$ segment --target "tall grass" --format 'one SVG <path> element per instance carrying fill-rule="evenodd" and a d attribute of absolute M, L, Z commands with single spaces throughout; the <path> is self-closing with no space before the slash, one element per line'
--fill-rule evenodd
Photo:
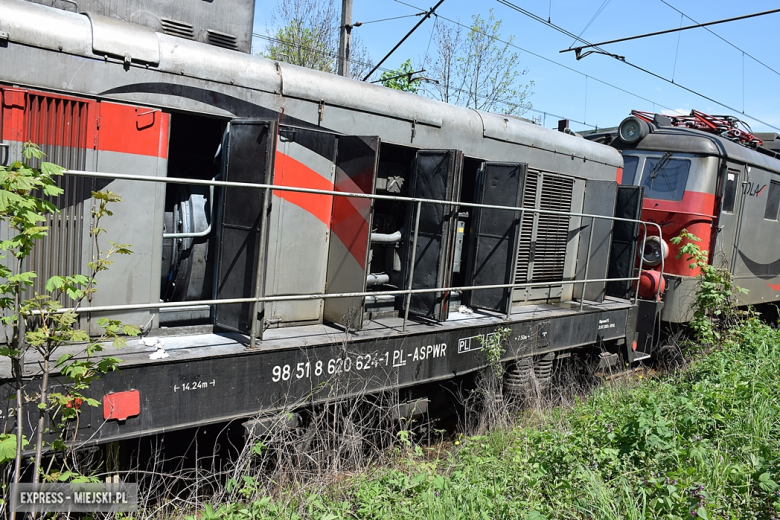
<path fill-rule="evenodd" d="M 271 499 L 229 504 L 210 510 L 206 516 L 230 518 L 411 519 L 585 519 L 660 519 L 718 518 L 729 519 L 780 519 L 780 356 L 780 333 L 757 321 L 748 320 L 718 348 L 675 375 L 616 382 L 599 388 L 570 407 L 535 413 L 534 417 L 513 426 L 466 439 L 439 458 L 411 450 L 393 464 L 333 485 L 323 493 L 304 495 L 283 505 Z"/>

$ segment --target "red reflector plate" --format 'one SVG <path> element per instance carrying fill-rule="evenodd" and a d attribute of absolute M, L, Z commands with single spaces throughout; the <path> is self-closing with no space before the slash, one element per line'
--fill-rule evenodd
<path fill-rule="evenodd" d="M 138 390 L 129 390 L 129 391 L 106 394 L 103 399 L 103 414 L 105 420 L 116 420 L 123 421 L 130 417 L 139 415 L 140 411 L 140 394 Z"/>

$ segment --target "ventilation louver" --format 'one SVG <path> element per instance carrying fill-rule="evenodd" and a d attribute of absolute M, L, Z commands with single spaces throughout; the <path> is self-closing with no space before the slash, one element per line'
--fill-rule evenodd
<path fill-rule="evenodd" d="M 563 276 L 570 216 L 540 214 L 538 218 L 536 246 L 534 254 L 533 274 L 532 281 L 537 282 L 562 280 Z M 540 209 L 565 212 L 571 211 L 573 180 L 564 177 L 545 175 L 543 178 L 540 205 Z"/>
<path fill-rule="evenodd" d="M 537 214 L 528 212 L 524 214 L 521 226 L 515 283 L 559 281 L 563 279 L 564 267 L 570 217 L 550 214 Z M 571 210 L 573 183 L 572 179 L 548 173 L 541 175 L 537 172 L 528 172 L 523 197 L 523 206 L 527 208 L 537 207 L 543 210 L 567 212 Z M 518 295 L 523 291 L 516 291 Z"/>
<path fill-rule="evenodd" d="M 37 277 L 28 294 L 43 293 L 44 283 L 52 276 L 82 272 L 82 254 L 85 240 L 89 240 L 89 236 L 85 236 L 85 226 L 89 226 L 88 218 L 90 207 L 90 182 L 83 177 L 58 176 L 55 183 L 65 190 L 62 195 L 44 198 L 54 204 L 60 211 L 46 216 L 46 220 L 41 224 L 49 227 L 47 235 L 41 239 L 30 255 L 28 269 L 36 271 Z M 39 143 L 48 161 L 53 162 L 67 169 L 86 170 L 87 158 L 89 108 L 87 102 L 30 94 L 28 98 L 25 126 L 25 141 Z M 59 302 L 66 306 L 72 306 L 74 302 L 69 297 L 62 295 Z M 39 166 L 39 161 L 32 160 L 33 166 Z"/>
<path fill-rule="evenodd" d="M 518 257 L 515 283 L 524 283 L 528 281 L 528 271 L 532 253 L 533 239 L 533 226 L 535 218 L 535 214 L 530 212 L 525 212 L 523 216 L 520 233 L 518 252 Z M 536 204 L 536 195 L 539 179 L 539 173 L 529 171 L 527 174 L 523 196 L 523 207 L 528 208 L 534 208 Z"/>
<path fill-rule="evenodd" d="M 194 39 L 194 30 L 192 25 L 181 21 L 165 18 L 161 18 L 162 27 L 165 34 L 192 40 Z"/>
<path fill-rule="evenodd" d="M 237 41 L 237 37 L 233 35 L 209 29 L 207 32 L 208 38 L 209 43 L 213 45 L 221 47 L 235 50 L 238 46 Z"/>

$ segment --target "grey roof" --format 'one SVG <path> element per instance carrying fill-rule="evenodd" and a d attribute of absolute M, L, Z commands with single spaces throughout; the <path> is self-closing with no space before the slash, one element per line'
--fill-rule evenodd
<path fill-rule="evenodd" d="M 651 132 L 635 145 L 628 145 L 618 138 L 616 129 L 586 135 L 587 139 L 608 144 L 620 150 L 627 150 L 666 151 L 680 153 L 688 153 L 721 157 L 739 163 L 757 166 L 780 174 L 780 153 L 776 153 L 766 147 L 758 151 L 717 135 L 689 128 L 669 127 L 659 127 L 650 123 Z"/>

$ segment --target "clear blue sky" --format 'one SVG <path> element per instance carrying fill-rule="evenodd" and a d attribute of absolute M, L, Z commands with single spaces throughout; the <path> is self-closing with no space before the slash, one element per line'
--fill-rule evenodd
<path fill-rule="evenodd" d="M 524 116 L 541 118 L 548 127 L 555 126 L 558 116 L 600 127 L 615 126 L 633 109 L 661 112 L 673 109 L 689 112 L 693 108 L 712 114 L 731 114 L 742 118 L 756 131 L 779 131 L 771 126 L 780 128 L 780 13 L 713 26 L 709 28 L 740 50 L 702 28 L 605 46 L 605 50 L 624 56 L 626 60 L 729 106 L 731 110 L 606 56 L 592 55 L 577 62 L 573 53 L 558 53 L 573 44 L 573 39 L 494 0 L 445 0 L 437 11 L 441 16 L 469 25 L 474 14 L 486 17 L 490 8 L 502 23 L 501 31 L 504 38 L 513 37 L 523 66 L 529 70 L 524 79 L 534 79 L 535 85 L 530 101 L 535 109 Z M 513 0 L 515 4 L 557 25 L 593 43 L 649 32 L 679 27 L 682 15 L 660 0 Z M 719 0 L 664 0 L 700 23 L 780 8 L 777 0 L 742 2 Z M 412 17 L 364 25 L 353 30 L 362 38 L 375 62 L 385 55 L 420 18 Z M 354 0 L 353 21 L 368 21 L 412 14 L 418 11 L 395 0 Z M 419 60 L 425 55 L 435 21 L 429 19 L 407 40 L 383 66 L 396 69 L 405 59 Z M 255 32 L 264 34 L 272 28 L 270 15 L 278 0 L 256 0 Z M 436 0 L 402 0 L 426 10 L 435 4 Z M 572 122 L 572 129 L 583 130 L 593 127 Z M 254 39 L 255 51 L 262 49 L 265 41 Z M 692 21 L 685 16 L 681 25 L 693 25 Z M 747 55 L 752 56 L 778 72 L 772 71 Z M 767 124 L 763 124 L 747 116 L 753 116 Z M 437 23 L 450 23 L 440 17 Z M 599 81 L 611 83 L 621 91 Z M 588 25 L 600 8 L 600 14 Z"/>

